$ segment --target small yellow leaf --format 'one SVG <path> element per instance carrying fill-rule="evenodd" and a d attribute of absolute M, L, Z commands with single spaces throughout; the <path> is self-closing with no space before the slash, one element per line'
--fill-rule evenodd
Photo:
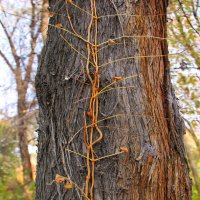
<path fill-rule="evenodd" d="M 60 23 L 55 24 L 56 27 L 62 27 L 62 24 Z"/>
<path fill-rule="evenodd" d="M 54 17 L 55 13 L 49 12 L 48 15 L 50 18 L 53 17 Z"/>
<path fill-rule="evenodd" d="M 64 189 L 65 188 L 68 190 L 72 189 L 72 185 L 68 182 L 64 185 Z"/>
<path fill-rule="evenodd" d="M 66 3 L 72 3 L 72 0 L 66 0 Z"/>
<path fill-rule="evenodd" d="M 112 81 L 119 81 L 123 79 L 124 78 L 119 76 L 117 77 L 118 76 L 114 77 L 113 76 Z"/>
<path fill-rule="evenodd" d="M 109 40 L 109 44 L 116 44 L 116 42 L 114 40 L 110 39 Z"/>
<path fill-rule="evenodd" d="M 129 152 L 128 148 L 126 147 L 120 147 L 120 150 L 125 153 L 128 154 Z"/>

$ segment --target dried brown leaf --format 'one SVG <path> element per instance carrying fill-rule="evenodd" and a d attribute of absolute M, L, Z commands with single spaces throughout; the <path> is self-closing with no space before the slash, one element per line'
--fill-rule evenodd
<path fill-rule="evenodd" d="M 66 0 L 66 3 L 72 3 L 72 0 Z"/>
<path fill-rule="evenodd" d="M 49 12 L 48 15 L 50 18 L 55 16 L 55 13 Z"/>
<path fill-rule="evenodd" d="M 118 76 L 114 77 L 113 76 L 112 81 L 119 81 L 123 79 L 124 78 L 119 76 L 117 77 Z"/>
<path fill-rule="evenodd" d="M 129 152 L 128 148 L 126 147 L 120 147 L 120 150 L 126 154 L 130 153 Z"/>
<path fill-rule="evenodd" d="M 66 179 L 66 178 L 60 175 L 56 174 L 55 181 L 57 183 L 61 183 L 65 181 Z"/>
<path fill-rule="evenodd" d="M 109 39 L 109 44 L 116 44 L 116 43 L 113 39 Z"/>
<path fill-rule="evenodd" d="M 55 24 L 56 27 L 62 27 L 62 24 L 60 23 Z"/>

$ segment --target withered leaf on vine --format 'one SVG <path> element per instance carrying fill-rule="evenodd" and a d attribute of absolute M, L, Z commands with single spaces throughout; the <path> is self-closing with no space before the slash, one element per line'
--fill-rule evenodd
<path fill-rule="evenodd" d="M 62 27 L 62 24 L 60 23 L 55 24 L 56 27 Z"/>
<path fill-rule="evenodd" d="M 125 153 L 128 154 L 129 152 L 128 148 L 126 147 L 120 147 L 120 150 Z"/>

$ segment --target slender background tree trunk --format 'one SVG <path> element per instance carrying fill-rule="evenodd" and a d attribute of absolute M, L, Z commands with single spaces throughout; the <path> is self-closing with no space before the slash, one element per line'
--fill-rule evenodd
<path fill-rule="evenodd" d="M 30 155 L 28 149 L 27 128 L 27 123 L 25 117 L 27 109 L 26 102 L 26 93 L 23 89 L 22 85 L 18 86 L 18 123 L 18 127 L 19 145 L 21 157 L 21 159 L 23 170 L 23 176 L 24 184 L 26 184 L 30 183 L 33 179 L 32 173 L 31 160 Z"/>
<path fill-rule="evenodd" d="M 167 56 L 168 52 L 166 39 L 166 15 L 167 1 L 154 0 L 144 1 L 96 0 L 97 16 L 106 16 L 98 18 L 98 44 L 111 39 L 109 43 L 101 46 L 98 50 L 100 85 L 100 90 L 111 83 L 114 77 L 121 77 L 136 76 L 113 84 L 111 89 L 99 95 L 99 127 L 103 133 L 103 140 L 94 146 L 95 157 L 101 157 L 119 152 L 121 147 L 128 147 L 128 154 L 122 154 L 106 158 L 95 162 L 95 177 L 94 200 L 119 200 L 146 199 L 151 200 L 160 199 L 191 199 L 191 186 L 187 161 L 186 161 L 183 143 L 184 125 L 179 113 L 169 75 L 169 64 Z M 83 199 L 81 192 L 77 189 L 66 190 L 62 184 L 46 184 L 55 179 L 56 174 L 68 177 L 84 190 L 87 173 L 86 159 L 68 151 L 68 149 L 86 155 L 87 150 L 83 141 L 83 130 L 79 131 L 84 125 L 84 111 L 89 111 L 89 99 L 91 95 L 91 87 L 85 70 L 87 53 L 86 43 L 81 39 L 63 30 L 59 26 L 55 27 L 51 25 L 48 31 L 48 36 L 36 78 L 36 88 L 39 106 L 40 106 L 39 117 L 38 160 L 36 186 L 37 199 L 43 200 L 50 199 Z M 73 29 L 80 34 L 83 38 L 87 38 L 87 29 L 92 16 L 71 4 L 60 1 L 50 0 L 51 12 L 57 13 L 50 20 L 50 24 L 62 24 L 63 28 L 73 32 Z M 90 1 L 74 1 L 72 2 L 91 14 Z M 113 41 L 114 38 L 123 36 L 146 36 L 144 37 L 124 37 Z M 94 31 L 90 37 L 93 44 Z M 66 16 L 70 15 L 71 24 Z M 69 42 L 78 52 L 70 47 Z M 90 65 L 91 75 L 93 72 Z"/>
<path fill-rule="evenodd" d="M 42 15 L 41 30 L 44 43 L 45 43 L 47 37 L 48 23 L 48 12 L 49 14 L 48 9 L 49 5 L 48 4 L 48 0 L 43 0 L 42 11 Z"/>

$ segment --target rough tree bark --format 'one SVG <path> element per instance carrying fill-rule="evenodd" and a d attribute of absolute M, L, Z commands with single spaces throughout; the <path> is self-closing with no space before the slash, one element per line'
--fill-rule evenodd
<path fill-rule="evenodd" d="M 173 90 L 170 81 L 167 43 L 166 39 L 166 17 L 167 1 L 163 0 L 132 1 L 118 0 L 96 0 L 97 16 L 110 15 L 98 18 L 98 44 L 111 39 L 98 53 L 100 81 L 100 90 L 112 82 L 114 77 L 127 77 L 131 75 L 137 75 L 136 77 L 117 82 L 112 85 L 112 89 L 99 95 L 99 115 L 98 119 L 103 121 L 98 123 L 103 133 L 103 140 L 94 146 L 95 157 L 101 157 L 118 152 L 121 147 L 128 147 L 128 154 L 122 154 L 106 158 L 95 162 L 95 175 L 94 200 L 119 200 L 146 199 L 151 200 L 160 199 L 191 199 L 191 182 L 189 176 L 189 171 L 183 144 L 184 125 L 179 113 Z M 77 133 L 84 125 L 84 111 L 89 111 L 89 98 L 91 94 L 91 87 L 85 69 L 86 64 L 87 50 L 85 41 L 62 29 L 60 23 L 64 29 L 77 32 L 86 39 L 91 16 L 87 13 L 70 3 L 54 0 L 49 0 L 51 12 L 57 13 L 51 17 L 46 45 L 43 51 L 41 63 L 38 69 L 36 79 L 36 88 L 39 105 L 39 127 L 36 190 L 36 198 L 40 200 L 53 199 L 83 199 L 80 190 L 73 188 L 69 190 L 65 189 L 62 184 L 55 183 L 49 184 L 58 174 L 69 178 L 84 190 L 87 173 L 86 159 L 67 150 L 68 149 L 86 155 L 86 148 L 83 141 L 83 130 Z M 72 2 L 91 14 L 90 1 L 77 0 Z M 146 36 L 144 37 L 124 37 L 113 41 L 113 39 L 123 35 L 130 36 Z M 94 31 L 90 38 L 93 43 Z M 73 29 L 70 24 L 68 14 L 73 25 Z M 71 48 L 69 43 L 73 45 L 75 49 Z M 91 65 L 89 72 L 93 73 Z M 154 38 L 149 36 L 159 37 Z"/>

